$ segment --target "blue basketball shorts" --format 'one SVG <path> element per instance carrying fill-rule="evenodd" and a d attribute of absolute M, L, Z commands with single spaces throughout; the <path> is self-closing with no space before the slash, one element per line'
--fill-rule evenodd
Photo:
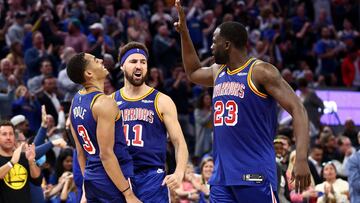
<path fill-rule="evenodd" d="M 213 203 L 270 203 L 279 203 L 277 192 L 273 190 L 273 187 L 269 184 L 265 184 L 261 186 L 248 186 L 244 185 L 234 186 L 228 186 L 212 185 L 210 189 L 210 202 Z"/>
<path fill-rule="evenodd" d="M 101 179 L 97 180 L 84 180 L 85 195 L 88 203 L 126 203 L 124 196 L 122 194 L 110 179 Z"/>
<path fill-rule="evenodd" d="M 134 191 L 136 196 L 142 201 L 148 203 L 169 203 L 170 201 L 170 195 L 168 187 L 166 185 L 164 186 L 161 185 L 166 175 L 165 171 L 162 169 L 149 169 L 144 171 L 143 171 L 136 173 L 135 174 L 133 179 L 132 177 L 133 189 Z"/>

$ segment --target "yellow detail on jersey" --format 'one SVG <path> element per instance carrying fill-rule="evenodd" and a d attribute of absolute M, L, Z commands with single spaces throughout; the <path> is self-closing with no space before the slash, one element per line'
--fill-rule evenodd
<path fill-rule="evenodd" d="M 218 77 L 218 76 L 226 66 L 227 65 L 221 65 L 215 76 L 215 81 Z"/>
<path fill-rule="evenodd" d="M 259 91 L 256 87 L 254 83 L 253 83 L 251 78 L 253 66 L 254 66 L 256 62 L 254 62 L 251 66 L 248 73 L 247 80 L 249 86 L 252 91 L 257 95 L 263 98 L 267 98 L 267 95 L 266 94 Z"/>
<path fill-rule="evenodd" d="M 22 189 L 25 185 L 27 181 L 28 177 L 28 172 L 26 168 L 20 164 L 18 163 L 16 163 L 13 168 L 11 168 L 4 178 L 4 181 L 6 185 L 15 190 L 17 190 Z"/>
<path fill-rule="evenodd" d="M 116 91 L 112 93 L 111 96 L 112 99 L 115 99 L 115 95 Z"/>
<path fill-rule="evenodd" d="M 155 97 L 154 104 L 156 112 L 161 121 L 163 122 L 163 116 L 160 111 L 158 107 L 158 98 L 160 94 L 160 92 L 158 92 Z"/>
<path fill-rule="evenodd" d="M 93 107 L 95 100 L 96 102 L 96 99 L 102 95 L 104 94 L 102 93 L 98 93 L 100 94 L 96 94 L 93 98 L 90 105 L 90 109 L 92 109 L 92 105 Z"/>
<path fill-rule="evenodd" d="M 249 65 L 252 60 L 254 60 L 254 58 L 250 58 L 245 64 L 239 67 L 234 70 L 227 69 L 227 73 L 230 75 L 233 75 L 238 73 L 244 69 Z"/>
<path fill-rule="evenodd" d="M 120 110 L 119 110 L 117 115 L 115 119 L 115 121 L 117 121 L 121 118 L 121 114 Z"/>
<path fill-rule="evenodd" d="M 84 87 L 83 89 L 81 89 L 77 92 L 82 95 L 88 94 L 87 93 L 85 88 Z"/>
<path fill-rule="evenodd" d="M 121 98 L 122 97 L 124 100 L 129 101 L 138 101 L 143 99 L 152 93 L 154 90 L 153 88 L 150 88 L 150 90 L 142 96 L 137 98 L 129 98 L 124 95 L 123 90 L 123 89 L 118 90 L 120 91 Z"/>

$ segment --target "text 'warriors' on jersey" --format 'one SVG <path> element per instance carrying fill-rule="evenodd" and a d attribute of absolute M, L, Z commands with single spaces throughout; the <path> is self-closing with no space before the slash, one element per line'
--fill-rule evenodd
<path fill-rule="evenodd" d="M 159 111 L 157 105 L 157 100 L 160 94 L 157 90 L 151 88 L 146 94 L 141 97 L 133 99 L 131 98 L 127 98 L 123 93 L 123 89 L 115 92 L 113 96 L 117 103 L 121 112 L 123 119 L 123 126 L 127 144 L 129 147 L 129 151 L 134 161 L 134 169 L 135 173 L 138 171 L 153 168 L 160 168 L 164 169 L 166 158 L 167 134 L 166 128 L 162 120 L 162 116 Z"/>
<path fill-rule="evenodd" d="M 210 184 L 215 185 L 258 185 L 266 182 L 276 186 L 276 174 L 275 155 L 273 147 L 273 139 L 275 135 L 276 123 L 276 103 L 273 98 L 257 90 L 251 79 L 251 71 L 257 59 L 251 58 L 243 66 L 231 71 L 225 66 L 221 67 L 216 77 L 213 95 L 214 135 L 214 141 L 213 150 L 215 163 L 214 172 L 210 180 Z M 257 179 L 247 177 L 259 177 Z"/>
<path fill-rule="evenodd" d="M 100 152 L 99 145 L 98 145 L 96 132 L 97 124 L 93 116 L 91 109 L 94 103 L 103 93 L 98 91 L 85 94 L 80 90 L 74 97 L 71 108 L 71 120 L 72 126 L 77 135 L 80 144 L 83 148 L 87 157 L 87 161 L 85 169 L 84 180 L 90 180 L 103 179 L 106 174 L 99 156 Z M 125 138 L 122 129 L 122 123 L 121 118 L 115 121 L 115 125 L 114 152 L 119 162 L 122 171 L 125 177 L 131 177 L 133 174 L 133 166 L 132 159 L 129 153 L 125 142 Z"/>

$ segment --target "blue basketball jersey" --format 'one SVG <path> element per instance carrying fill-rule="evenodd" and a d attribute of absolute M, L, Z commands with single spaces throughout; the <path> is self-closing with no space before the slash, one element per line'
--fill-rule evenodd
<path fill-rule="evenodd" d="M 118 90 L 112 95 L 119 107 L 123 120 L 123 127 L 130 153 L 134 162 L 134 169 L 135 173 L 146 169 L 155 168 L 159 168 L 164 169 L 166 160 L 167 134 L 167 131 L 163 121 L 162 115 L 158 112 L 157 102 L 160 92 L 152 88 L 143 96 L 135 99 L 125 97 L 123 93 L 123 89 Z"/>
<path fill-rule="evenodd" d="M 93 92 L 86 94 L 81 94 L 81 90 L 74 96 L 71 108 L 71 118 L 72 126 L 76 133 L 81 146 L 82 146 L 87 158 L 85 170 L 84 175 L 84 180 L 97 180 L 102 179 L 107 175 L 105 170 L 102 164 L 99 154 L 100 153 L 99 146 L 97 141 L 96 132 L 97 124 L 94 118 L 93 119 L 92 108 L 93 104 L 96 99 L 104 93 L 100 92 Z M 115 133 L 114 152 L 119 162 L 122 171 L 126 179 L 133 176 L 133 165 L 131 156 L 129 154 L 128 149 L 125 142 L 125 138 L 122 129 L 122 122 L 120 116 L 115 123 Z"/>
<path fill-rule="evenodd" d="M 275 153 L 273 147 L 273 141 L 275 134 L 277 122 L 276 117 L 276 101 L 271 97 L 258 91 L 251 80 L 251 72 L 256 60 L 257 59 L 251 58 L 242 66 L 232 71 L 225 65 L 221 67 L 216 76 L 213 94 L 214 124 L 214 140 L 213 144 L 214 166 L 214 171 L 209 183 L 212 185 L 223 185 L 227 186 L 236 185 L 260 185 L 270 182 L 273 187 L 276 187 L 276 176 Z"/>

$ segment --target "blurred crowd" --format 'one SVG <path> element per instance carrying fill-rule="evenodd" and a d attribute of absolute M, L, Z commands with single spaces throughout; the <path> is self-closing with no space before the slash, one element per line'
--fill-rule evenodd
<path fill-rule="evenodd" d="M 173 24 L 177 19 L 177 13 L 172 0 L 123 0 L 119 1 L 109 0 L 0 0 L 0 120 L 9 120 L 15 127 L 16 142 L 20 144 L 24 142 L 36 144 L 37 162 L 42 171 L 41 189 L 33 184 L 31 196 L 33 202 L 56 201 L 76 202 L 77 192 L 72 172 L 73 164 L 73 148 L 66 123 L 68 111 L 72 97 L 82 87 L 71 82 L 65 71 L 66 64 L 75 53 L 86 52 L 104 60 L 104 64 L 110 73 L 105 83 L 105 93 L 110 94 L 123 86 L 123 75 L 119 67 L 118 53 L 124 43 L 136 41 L 146 44 L 150 52 L 148 71 L 148 84 L 170 96 L 176 105 L 180 122 L 191 156 L 182 187 L 172 195 L 175 202 L 208 202 L 209 188 L 207 181 L 212 174 L 213 162 L 211 157 L 212 139 L 212 89 L 192 84 L 186 77 L 181 61 L 181 51 L 179 35 L 175 32 Z M 344 88 L 354 90 L 360 90 L 359 13 L 359 1 L 352 0 L 183 0 L 190 35 L 204 66 L 212 64 L 211 52 L 212 34 L 217 26 L 226 21 L 239 21 L 248 28 L 248 51 L 251 56 L 274 64 L 293 89 L 300 91 L 300 98 L 309 114 L 311 139 L 309 158 L 313 181 L 311 186 L 301 194 L 295 192 L 291 179 L 291 172 L 294 160 L 294 139 L 290 120 L 280 121 L 274 145 L 278 166 L 278 192 L 283 202 L 348 202 L 355 194 L 353 202 L 360 202 L 360 156 L 358 151 L 360 136 L 351 118 L 337 131 L 319 122 L 324 108 L 323 101 L 314 93 L 313 88 Z M 174 169 L 173 147 L 168 146 L 168 172 Z M 0 203 L 6 186 L 2 181 L 0 185 Z"/>

